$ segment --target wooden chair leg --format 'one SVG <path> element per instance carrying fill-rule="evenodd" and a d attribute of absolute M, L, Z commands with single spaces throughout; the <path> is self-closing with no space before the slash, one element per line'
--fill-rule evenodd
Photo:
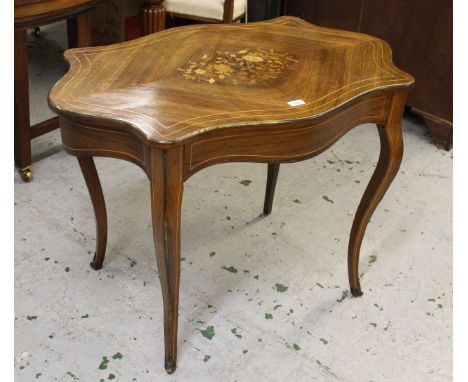
<path fill-rule="evenodd" d="M 357 297 L 362 295 L 360 284 L 358 271 L 360 248 L 365 231 L 370 218 L 392 182 L 399 169 L 403 154 L 403 142 L 401 124 L 401 120 L 407 96 L 402 93 L 397 93 L 393 99 L 391 108 L 387 122 L 385 126 L 378 125 L 381 147 L 378 163 L 359 205 L 354 219 L 351 231 L 348 250 L 348 273 L 351 292 L 353 296 Z"/>
<path fill-rule="evenodd" d="M 280 164 L 269 163 L 268 166 L 268 171 L 266 189 L 265 196 L 264 207 L 263 211 L 265 215 L 269 215 L 271 213 L 276 185 L 280 166 Z"/>
<path fill-rule="evenodd" d="M 163 5 L 163 0 L 145 0 L 141 8 L 141 14 L 143 29 L 143 34 L 146 35 L 158 32 L 164 30 L 165 28 L 166 11 Z"/>
<path fill-rule="evenodd" d="M 77 48 L 78 46 L 78 32 L 77 21 L 77 17 L 73 17 L 68 19 L 67 20 L 67 35 L 68 49 Z"/>
<path fill-rule="evenodd" d="M 96 251 L 93 259 L 90 265 L 93 269 L 97 270 L 101 269 L 105 256 L 107 241 L 107 218 L 105 202 L 98 174 L 92 157 L 78 157 L 78 161 L 86 183 L 92 202 L 94 210 L 96 223 Z"/>
<path fill-rule="evenodd" d="M 89 47 L 91 44 L 91 15 L 90 11 L 87 11 L 78 15 L 76 18 L 77 22 L 77 47 Z"/>
<path fill-rule="evenodd" d="M 32 180 L 32 174 L 29 168 L 31 165 L 31 148 L 30 125 L 29 96 L 28 69 L 27 40 L 27 29 L 21 29 L 14 32 L 14 59 L 15 63 L 14 68 L 14 109 L 15 113 L 14 120 L 14 143 L 15 165 L 19 168 L 19 172 L 24 181 L 28 182 Z"/>
<path fill-rule="evenodd" d="M 157 262 L 163 298 L 164 311 L 165 370 L 171 375 L 176 369 L 177 355 L 178 302 L 179 298 L 180 263 L 180 238 L 181 210 L 183 190 L 183 160 L 181 147 L 164 152 L 158 149 L 153 149 L 151 155 L 150 173 L 153 231 Z"/>

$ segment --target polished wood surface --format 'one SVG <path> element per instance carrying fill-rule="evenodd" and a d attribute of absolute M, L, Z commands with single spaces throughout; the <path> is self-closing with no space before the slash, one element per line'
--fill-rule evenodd
<path fill-rule="evenodd" d="M 391 65 L 391 50 L 383 41 L 362 34 L 344 33 L 313 26 L 295 18 L 278 18 L 273 21 L 240 25 L 197 25 L 169 30 L 118 45 L 66 51 L 65 57 L 71 65 L 70 72 L 52 88 L 50 98 L 51 108 L 65 116 L 86 116 L 95 122 L 111 123 L 137 130 L 146 139 L 155 143 L 170 143 L 183 140 L 200 133 L 230 126 L 249 125 L 267 122 L 273 124 L 284 123 L 292 120 L 313 119 L 348 102 L 354 98 L 376 89 L 411 84 L 412 78 Z M 302 99 L 306 104 L 294 107 L 287 102 Z M 336 77 L 337 72 L 347 74 Z"/>
<path fill-rule="evenodd" d="M 89 10 L 100 0 L 15 0 L 15 30 L 14 45 L 15 71 L 14 75 L 15 91 L 14 99 L 15 109 L 14 130 L 15 152 L 15 164 L 19 169 L 19 174 L 26 183 L 32 180 L 32 173 L 30 167 L 32 163 L 31 154 L 31 140 L 59 127 L 58 117 L 54 117 L 30 127 L 29 94 L 28 61 L 27 46 L 27 29 L 62 20 L 67 20 L 68 38 L 69 47 L 82 47 L 90 45 L 90 21 Z"/>
<path fill-rule="evenodd" d="M 177 324 L 179 296 L 181 207 L 184 181 L 203 168 L 220 163 L 245 161 L 268 163 L 268 173 L 263 214 L 271 214 L 280 164 L 305 160 L 323 152 L 354 127 L 363 123 L 377 123 L 381 142 L 381 152 L 376 169 L 360 203 L 351 230 L 348 254 L 349 287 L 354 296 L 361 296 L 358 266 L 361 245 L 369 219 L 398 171 L 403 152 L 401 118 L 413 78 L 392 65 L 389 46 L 381 40 L 365 35 L 315 27 L 297 18 L 283 17 L 271 21 L 253 24 L 182 27 L 114 46 L 71 50 L 65 53 L 71 69 L 54 87 L 49 95 L 49 105 L 59 114 L 63 145 L 67 152 L 78 157 L 96 213 L 98 244 L 93 266 L 97 270 L 103 263 L 107 231 L 104 200 L 91 157 L 104 156 L 128 160 L 141 167 L 150 179 L 153 229 L 164 307 L 165 366 L 168 373 L 174 372 L 177 360 Z"/>
<path fill-rule="evenodd" d="M 452 146 L 453 124 L 453 0 L 371 0 L 285 0 L 284 14 L 302 17 L 308 21 L 321 26 L 343 29 L 371 34 L 388 42 L 393 52 L 393 59 L 396 65 L 414 76 L 417 84 L 409 96 L 407 104 L 413 112 L 423 117 L 435 144 L 449 150 Z"/>

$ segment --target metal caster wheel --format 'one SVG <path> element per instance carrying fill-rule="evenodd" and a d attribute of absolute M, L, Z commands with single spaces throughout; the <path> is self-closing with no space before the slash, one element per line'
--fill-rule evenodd
<path fill-rule="evenodd" d="M 18 172 L 24 182 L 28 183 L 32 181 L 33 176 L 31 171 L 29 168 L 25 168 L 23 169 L 19 169 Z"/>

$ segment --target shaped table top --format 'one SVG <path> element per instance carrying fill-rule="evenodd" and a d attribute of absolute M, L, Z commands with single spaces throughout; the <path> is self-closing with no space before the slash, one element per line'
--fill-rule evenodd
<path fill-rule="evenodd" d="M 387 87 L 408 87 L 414 82 L 413 77 L 398 69 L 392 64 L 390 47 L 383 41 L 367 35 L 318 27 L 294 17 L 281 17 L 270 21 L 241 24 L 195 25 L 171 29 L 123 43 L 101 47 L 72 49 L 65 52 L 65 57 L 70 64 L 69 72 L 53 87 L 49 95 L 49 106 L 60 115 L 81 118 L 94 124 L 113 125 L 129 129 L 154 143 L 174 143 L 213 129 L 236 126 L 283 123 L 316 118 L 341 106 L 364 94 Z"/>

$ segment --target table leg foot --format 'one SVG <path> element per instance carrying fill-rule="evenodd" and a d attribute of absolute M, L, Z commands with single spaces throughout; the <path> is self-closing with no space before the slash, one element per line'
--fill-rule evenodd
<path fill-rule="evenodd" d="M 24 182 L 28 183 L 32 181 L 33 177 L 33 175 L 29 167 L 26 168 L 18 169 L 18 172 Z"/>
<path fill-rule="evenodd" d="M 95 165 L 92 157 L 78 157 L 79 164 L 83 174 L 92 202 L 94 210 L 96 223 L 96 250 L 92 261 L 90 265 L 94 270 L 98 270 L 102 268 L 106 250 L 107 242 L 107 218 L 105 202 L 101 186 Z"/>
<path fill-rule="evenodd" d="M 96 254 L 95 252 L 92 262 L 90 263 L 90 267 L 95 270 L 99 270 L 103 267 L 102 266 L 103 261 L 98 262 Z"/>
<path fill-rule="evenodd" d="M 151 185 L 151 197 L 153 232 L 159 276 L 163 298 L 164 316 L 165 369 L 170 374 L 176 369 L 177 353 L 177 339 L 180 269 L 180 238 L 181 212 L 183 189 L 183 146 L 165 151 L 154 148 L 151 153 L 149 177 Z"/>
<path fill-rule="evenodd" d="M 169 359 L 165 361 L 165 369 L 168 374 L 173 374 L 176 369 L 176 361 L 172 359 Z"/>
<path fill-rule="evenodd" d="M 351 288 L 351 294 L 355 297 L 359 297 L 363 295 L 363 292 L 362 292 L 360 287 L 356 288 Z"/>
<path fill-rule="evenodd" d="M 268 166 L 267 182 L 265 196 L 264 207 L 263 211 L 264 215 L 268 215 L 271 213 L 276 185 L 280 166 L 280 164 L 269 163 Z"/>

